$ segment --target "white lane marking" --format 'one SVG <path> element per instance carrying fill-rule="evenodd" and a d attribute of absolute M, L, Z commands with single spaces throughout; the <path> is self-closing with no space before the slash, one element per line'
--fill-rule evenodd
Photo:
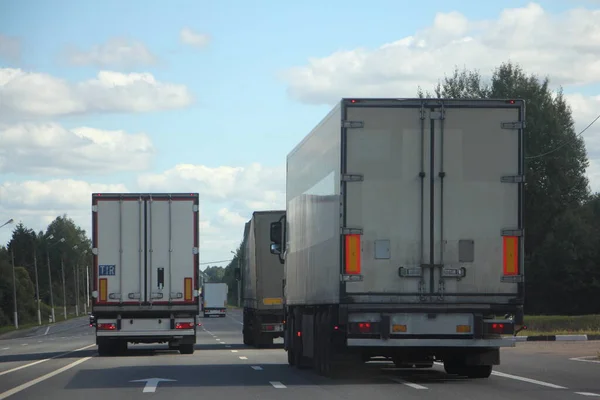
<path fill-rule="evenodd" d="M 9 347 L 5 347 L 5 348 L 0 349 L 2 350 L 8 350 L 11 348 Z"/>
<path fill-rule="evenodd" d="M 583 357 L 569 358 L 569 360 L 574 361 L 588 362 L 592 363 L 596 363 L 600 364 L 600 358 L 599 358 L 595 356 L 585 356 Z"/>
<path fill-rule="evenodd" d="M 428 389 L 427 387 L 413 383 L 405 381 L 399 378 L 392 377 L 388 377 L 388 379 L 406 386 L 413 388 L 413 389 L 424 390 Z"/>
<path fill-rule="evenodd" d="M 263 370 L 263 368 L 259 366 L 251 366 L 251 368 L 258 371 Z"/>
<path fill-rule="evenodd" d="M 244 356 L 240 356 L 239 358 L 243 360 L 247 360 L 248 358 Z"/>
<path fill-rule="evenodd" d="M 215 339 L 215 340 L 220 341 L 220 339 L 216 338 Z"/>
<path fill-rule="evenodd" d="M 58 358 L 71 353 L 84 350 L 94 346 L 96 345 L 94 344 L 78 349 L 60 354 L 53 357 L 40 360 L 27 364 L 8 370 L 0 372 L 0 376 L 16 371 L 32 366 L 45 362 L 52 359 Z"/>
<path fill-rule="evenodd" d="M 41 343 L 44 341 L 39 340 L 36 342 Z"/>
<path fill-rule="evenodd" d="M 593 393 L 589 392 L 574 392 L 577 394 L 585 396 L 594 397 L 600 397 L 600 394 Z"/>
<path fill-rule="evenodd" d="M 44 334 L 44 336 L 47 335 L 50 329 L 50 326 L 48 326 Z"/>
<path fill-rule="evenodd" d="M 237 350 L 231 350 L 232 353 L 236 353 L 239 351 Z"/>
<path fill-rule="evenodd" d="M 565 387 L 546 382 L 524 377 L 508 374 L 497 371 L 492 371 L 492 375 L 520 381 L 526 382 L 539 385 L 557 389 L 568 389 Z M 443 363 L 439 362 L 433 362 L 435 364 L 443 366 Z"/>
<path fill-rule="evenodd" d="M 276 381 L 271 381 L 269 382 L 274 388 L 281 389 L 286 388 L 286 386 L 280 382 Z"/>
<path fill-rule="evenodd" d="M 28 346 L 28 344 L 26 343 L 20 345 L 24 346 Z"/>
<path fill-rule="evenodd" d="M 231 345 L 227 345 L 224 347 L 228 348 L 231 348 Z"/>
<path fill-rule="evenodd" d="M 227 317 L 238 323 L 239 324 L 243 325 L 243 322 L 240 321 L 235 318 L 234 318 L 230 316 Z"/>
<path fill-rule="evenodd" d="M 34 385 L 50 378 L 61 373 L 78 365 L 92 358 L 93 357 L 85 357 L 63 367 L 57 370 L 51 372 L 45 375 L 32 380 L 0 394 L 0 400 L 6 399 L 6 398 L 24 390 Z"/>
<path fill-rule="evenodd" d="M 496 371 L 492 371 L 492 375 L 520 381 L 526 382 L 538 385 L 552 388 L 557 389 L 568 389 L 565 387 L 561 386 L 550 383 L 529 378 L 513 375 L 500 372 Z"/>
<path fill-rule="evenodd" d="M 227 342 L 221 341 L 220 340 L 220 344 L 224 344 Z"/>

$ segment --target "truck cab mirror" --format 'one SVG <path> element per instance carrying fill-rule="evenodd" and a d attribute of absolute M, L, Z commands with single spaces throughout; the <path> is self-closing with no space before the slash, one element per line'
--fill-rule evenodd
<path fill-rule="evenodd" d="M 281 254 L 281 248 L 280 244 L 276 243 L 271 243 L 270 248 L 271 255 L 272 254 L 277 254 L 277 255 Z"/>
<path fill-rule="evenodd" d="M 241 271 L 239 267 L 236 267 L 234 270 L 234 275 L 236 280 L 240 280 L 241 278 Z"/>
<path fill-rule="evenodd" d="M 270 224 L 270 240 L 273 244 L 277 244 L 279 245 L 281 244 L 282 234 L 282 226 L 281 222 L 277 221 L 279 222 L 274 222 Z M 271 253 L 276 254 L 274 253 L 273 252 L 273 246 L 271 246 Z"/>

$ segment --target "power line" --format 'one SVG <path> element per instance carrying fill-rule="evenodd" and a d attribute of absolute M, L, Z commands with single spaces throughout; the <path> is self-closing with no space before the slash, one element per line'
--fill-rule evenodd
<path fill-rule="evenodd" d="M 224 260 L 214 261 L 199 263 L 199 265 L 215 264 L 225 262 L 229 262 L 233 260 L 231 259 L 227 260 Z"/>
<path fill-rule="evenodd" d="M 535 156 L 530 156 L 524 158 L 526 159 L 534 159 L 543 157 L 559 150 L 568 144 L 569 144 L 573 142 L 583 135 L 584 132 L 586 131 L 600 119 L 600 115 L 598 115 L 592 122 L 572 139 L 571 140 L 567 140 L 560 145 L 553 149 L 549 151 Z"/>

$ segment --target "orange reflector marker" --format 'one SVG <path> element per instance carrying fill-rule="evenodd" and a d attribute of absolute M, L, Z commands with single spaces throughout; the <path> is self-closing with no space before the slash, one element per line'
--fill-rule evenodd
<path fill-rule="evenodd" d="M 503 239 L 503 271 L 504 275 L 519 275 L 518 256 L 518 237 L 512 236 L 504 236 Z"/>
<path fill-rule="evenodd" d="M 357 234 L 345 235 L 345 274 L 361 274 L 360 244 L 360 235 Z"/>
<path fill-rule="evenodd" d="M 471 331 L 471 326 L 467 325 L 457 325 L 456 328 L 456 332 L 459 333 L 470 333 Z"/>
<path fill-rule="evenodd" d="M 102 302 L 106 302 L 107 300 L 107 280 L 106 278 L 103 278 L 99 279 L 99 300 Z"/>
<path fill-rule="evenodd" d="M 394 333 L 401 332 L 407 332 L 407 326 L 405 325 L 395 324 L 393 325 L 392 326 L 392 332 L 396 332 Z"/>
<path fill-rule="evenodd" d="M 184 281 L 184 297 L 185 301 L 191 301 L 192 299 L 192 278 L 185 278 Z"/>

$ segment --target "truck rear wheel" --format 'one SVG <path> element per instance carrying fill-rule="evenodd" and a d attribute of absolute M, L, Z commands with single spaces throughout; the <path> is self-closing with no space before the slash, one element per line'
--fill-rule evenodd
<path fill-rule="evenodd" d="M 194 344 L 192 343 L 184 343 L 186 344 L 181 343 L 179 348 L 180 354 L 187 354 L 185 355 L 193 354 L 194 352 Z"/>
<path fill-rule="evenodd" d="M 111 351 L 111 347 L 109 342 L 105 341 L 98 343 L 98 355 L 101 357 L 105 357 L 110 355 Z"/>
<path fill-rule="evenodd" d="M 473 366 L 464 367 L 464 374 L 469 378 L 478 379 L 482 379 L 489 378 L 492 372 L 492 365 L 479 365 Z"/>

